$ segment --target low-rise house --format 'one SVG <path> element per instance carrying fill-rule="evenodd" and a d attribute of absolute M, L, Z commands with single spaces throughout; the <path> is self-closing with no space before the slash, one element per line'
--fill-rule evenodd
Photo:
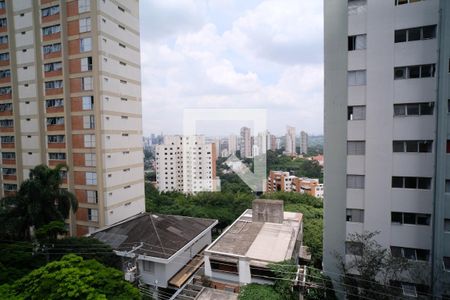
<path fill-rule="evenodd" d="M 95 238 L 111 246 L 117 255 L 122 256 L 124 264 L 123 268 L 126 278 L 131 281 L 136 278 L 142 283 L 155 287 L 165 288 L 170 287 L 178 288 L 202 265 L 201 252 L 212 240 L 211 230 L 217 224 L 217 220 L 180 216 L 143 213 L 124 221 L 90 234 Z"/>
<path fill-rule="evenodd" d="M 324 186 L 319 181 L 319 179 L 311 178 L 299 177 L 292 175 L 288 172 L 282 171 L 270 171 L 267 182 L 267 192 L 274 192 L 278 191 L 289 192 L 305 193 L 319 198 L 323 198 Z"/>
<path fill-rule="evenodd" d="M 302 234 L 303 230 L 302 213 L 284 212 L 283 200 L 266 200 L 258 199 L 253 202 L 252 209 L 248 209 L 230 226 L 204 251 L 205 269 L 205 274 L 211 281 L 211 287 L 239 292 L 239 286 L 251 283 L 271 284 L 274 282 L 273 275 L 267 265 L 291 259 L 298 261 L 302 244 Z"/>

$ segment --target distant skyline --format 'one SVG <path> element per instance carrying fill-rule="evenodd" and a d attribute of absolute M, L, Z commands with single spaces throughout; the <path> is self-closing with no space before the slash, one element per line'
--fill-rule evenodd
<path fill-rule="evenodd" d="M 248 0 L 244 1 L 230 0 L 141 0 L 140 4 L 143 119 L 144 135 L 155 133 L 175 134 L 181 132 L 183 108 L 262 108 L 268 111 L 268 129 L 276 135 L 285 134 L 287 124 L 312 134 L 323 134 L 323 1 L 295 0 Z M 248 126 L 244 123 L 224 126 L 216 124 L 206 126 L 202 134 L 209 135 L 226 134 L 232 129 Z"/>

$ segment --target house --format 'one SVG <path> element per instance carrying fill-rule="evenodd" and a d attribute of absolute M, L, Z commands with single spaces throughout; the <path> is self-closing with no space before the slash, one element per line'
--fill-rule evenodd
<path fill-rule="evenodd" d="M 267 182 L 267 192 L 274 192 L 279 191 L 288 192 L 305 193 L 312 196 L 319 198 L 324 198 L 324 185 L 319 182 L 319 179 L 311 178 L 299 177 L 292 175 L 288 172 L 284 171 L 274 171 L 270 170 Z"/>
<path fill-rule="evenodd" d="M 218 222 L 217 220 L 197 218 L 182 216 L 143 213 L 122 222 L 95 232 L 91 236 L 111 246 L 117 255 L 123 257 L 124 264 L 123 268 L 127 280 L 132 281 L 137 277 L 141 283 L 162 288 L 179 287 L 203 264 L 200 253 L 212 241 L 211 230 Z"/>
<path fill-rule="evenodd" d="M 251 283 L 273 284 L 273 273 L 269 270 L 268 265 L 290 259 L 298 261 L 302 246 L 302 234 L 303 230 L 302 213 L 284 212 L 283 200 L 266 200 L 258 199 L 253 201 L 252 209 L 248 209 L 211 244 L 204 250 L 205 274 L 211 281 L 213 287 L 238 292 L 239 286 Z"/>

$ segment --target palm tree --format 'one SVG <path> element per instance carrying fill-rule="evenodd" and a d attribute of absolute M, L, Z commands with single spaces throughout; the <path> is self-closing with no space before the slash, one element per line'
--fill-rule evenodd
<path fill-rule="evenodd" d="M 31 229 L 37 229 L 53 221 L 63 221 L 68 218 L 71 209 L 75 212 L 78 207 L 78 203 L 74 194 L 60 187 L 62 180 L 61 171 L 67 170 L 67 166 L 63 165 L 59 165 L 52 169 L 45 165 L 38 165 L 30 171 L 29 179 L 24 181 L 15 195 L 3 198 L 0 202 L 0 219 L 3 219 L 2 223 L 4 235 L 11 237 L 16 237 L 29 240 Z"/>

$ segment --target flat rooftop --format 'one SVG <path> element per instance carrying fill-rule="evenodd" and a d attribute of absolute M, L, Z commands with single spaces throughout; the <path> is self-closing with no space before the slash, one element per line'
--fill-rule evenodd
<path fill-rule="evenodd" d="M 217 220 L 197 218 L 183 216 L 142 213 L 117 224 L 111 226 L 91 234 L 91 236 L 109 245 L 115 250 L 124 251 L 128 251 L 132 250 L 134 246 L 138 246 L 143 243 L 142 247 L 135 251 L 135 253 L 165 259 L 170 257 L 209 227 L 216 224 Z"/>
<path fill-rule="evenodd" d="M 252 222 L 252 210 L 248 209 L 220 236 L 216 240 L 206 251 L 212 254 L 217 254 L 223 256 L 244 256 L 257 261 L 275 262 L 291 259 L 302 220 L 302 213 L 284 212 L 283 217 L 283 223 L 257 222 Z"/>

